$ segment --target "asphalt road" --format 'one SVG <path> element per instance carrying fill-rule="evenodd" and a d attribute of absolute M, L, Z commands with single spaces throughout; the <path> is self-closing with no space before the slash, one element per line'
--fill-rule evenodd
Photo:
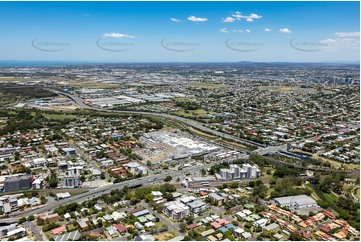
<path fill-rule="evenodd" d="M 163 214 L 160 214 L 153 210 L 148 204 L 144 203 L 143 202 L 142 206 L 147 209 L 153 214 L 157 214 L 156 215 L 160 220 L 163 223 L 167 226 L 169 230 L 173 230 L 177 232 L 182 236 L 184 236 L 184 233 L 181 232 L 179 228 L 180 227 L 176 225 L 171 222 L 166 218 L 165 218 Z"/>
<path fill-rule="evenodd" d="M 99 188 L 91 190 L 85 193 L 74 196 L 61 200 L 55 202 L 36 209 L 16 212 L 13 213 L 11 218 L 3 219 L 0 220 L 0 223 L 11 223 L 16 222 L 19 218 L 51 211 L 60 206 L 73 202 L 82 203 L 82 202 L 111 192 L 111 190 L 117 189 L 121 189 L 126 186 L 131 186 L 140 184 L 145 185 L 153 185 L 163 179 L 168 175 L 174 177 L 178 176 L 183 174 L 184 175 L 190 172 L 198 172 L 204 168 L 206 169 L 212 166 L 212 164 L 208 164 L 203 166 L 186 168 L 181 171 L 165 171 L 160 174 L 153 175 L 140 178 L 120 183 L 113 184 Z"/>
<path fill-rule="evenodd" d="M 212 167 L 212 163 L 198 167 L 192 167 L 184 169 L 181 171 L 173 171 L 163 172 L 160 174 L 148 176 L 120 183 L 110 185 L 92 190 L 88 192 L 67 198 L 34 210 L 28 211 L 22 211 L 12 214 L 13 218 L 4 219 L 0 220 L 0 223 L 9 223 L 17 221 L 21 217 L 25 217 L 50 211 L 60 206 L 73 202 L 81 203 L 86 200 L 91 199 L 104 194 L 110 193 L 111 190 L 123 188 L 125 186 L 130 186 L 140 184 L 152 185 L 160 180 L 162 180 L 169 175 L 174 177 L 191 172 L 197 172 L 204 168 Z M 260 144 L 239 138 L 226 134 L 210 129 L 195 121 L 180 117 L 168 114 L 147 112 L 129 111 L 121 111 L 97 109 L 90 107 L 83 103 L 79 97 L 65 93 L 53 90 L 50 90 L 55 93 L 67 96 L 77 103 L 79 107 L 86 109 L 97 110 L 95 111 L 122 113 L 139 114 L 157 116 L 181 122 L 191 126 L 202 131 L 213 134 L 213 135 L 231 140 L 235 142 L 256 146 L 264 149 L 265 145 Z"/>
<path fill-rule="evenodd" d="M 48 90 L 61 95 L 66 96 L 74 101 L 80 108 L 93 110 L 105 112 L 122 113 L 135 114 L 145 115 L 149 115 L 161 117 L 168 119 L 173 120 L 186 124 L 204 132 L 212 134 L 216 136 L 230 140 L 235 142 L 262 148 L 266 147 L 266 145 L 240 138 L 211 129 L 196 121 L 177 116 L 163 113 L 150 112 L 136 111 L 125 111 L 109 110 L 97 108 L 92 107 L 85 104 L 78 96 L 72 95 L 68 93 L 61 92 L 51 89 Z"/>
<path fill-rule="evenodd" d="M 35 237 L 36 237 L 37 241 L 44 241 L 43 236 L 40 231 L 36 228 L 33 222 L 24 222 L 23 225 L 31 230 Z"/>
<path fill-rule="evenodd" d="M 90 164 L 92 165 L 93 169 L 99 170 L 99 171 L 103 172 L 103 170 L 93 161 L 91 157 L 83 152 L 77 145 L 70 142 L 69 141 L 70 146 L 76 150 L 77 154 L 78 154 L 83 158 Z M 109 174 L 106 172 L 104 172 L 105 178 L 106 180 L 110 178 Z M 64 140 L 66 140 L 65 137 L 64 138 L 63 136 Z"/>

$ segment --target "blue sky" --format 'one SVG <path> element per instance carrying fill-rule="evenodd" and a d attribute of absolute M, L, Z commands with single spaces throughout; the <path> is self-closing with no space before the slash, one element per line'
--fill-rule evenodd
<path fill-rule="evenodd" d="M 0 2 L 0 60 L 36 60 L 128 62 L 192 62 L 277 61 L 306 62 L 329 61 L 359 61 L 360 2 L 354 2 L 86 2 Z"/>

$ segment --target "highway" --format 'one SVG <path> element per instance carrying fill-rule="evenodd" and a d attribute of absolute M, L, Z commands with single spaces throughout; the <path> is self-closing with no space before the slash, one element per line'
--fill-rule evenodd
<path fill-rule="evenodd" d="M 60 206 L 73 202 L 83 203 L 82 202 L 111 192 L 111 190 L 120 189 L 126 186 L 132 186 L 140 184 L 145 185 L 153 185 L 168 176 L 175 177 L 184 175 L 188 173 L 198 172 L 203 168 L 207 169 L 214 164 L 210 164 L 202 165 L 194 167 L 186 168 L 181 171 L 161 171 L 161 174 L 152 175 L 120 183 L 113 184 L 86 192 L 86 193 L 81 194 L 64 199 L 51 204 L 48 204 L 38 209 L 16 212 L 12 214 L 12 218 L 5 219 L 1 219 L 0 223 L 9 223 L 17 221 L 21 217 L 25 217 L 46 212 L 51 211 Z M 195 121 L 180 117 L 168 114 L 138 111 L 121 111 L 100 109 L 91 107 L 87 105 L 77 96 L 66 93 L 48 89 L 48 90 L 60 95 L 64 95 L 73 100 L 79 107 L 84 109 L 105 112 L 121 113 L 156 116 L 172 120 L 194 127 L 194 128 L 221 138 L 227 139 L 235 142 L 257 147 L 260 151 L 267 147 L 266 146 L 258 143 L 239 138 L 210 129 Z M 282 147 L 275 147 L 274 149 L 268 146 L 267 150 L 277 151 Z M 281 162 L 273 159 L 269 160 L 273 162 Z M 316 169 L 319 170 L 323 170 L 334 171 L 330 169 Z"/>
<path fill-rule="evenodd" d="M 86 105 L 78 96 L 72 95 L 68 93 L 60 92 L 52 89 L 48 89 L 48 90 L 60 95 L 63 95 L 73 100 L 80 108 L 85 109 L 99 111 L 103 112 L 124 113 L 130 114 L 147 115 L 162 117 L 166 119 L 174 120 L 193 127 L 206 133 L 209 133 L 216 136 L 233 141 L 239 143 L 260 148 L 266 147 L 266 145 L 240 138 L 211 129 L 196 121 L 177 116 L 169 114 L 152 112 L 136 111 L 125 111 L 111 110 L 96 108 Z"/>
<path fill-rule="evenodd" d="M 60 206 L 73 202 L 81 203 L 85 201 L 111 192 L 111 190 L 117 189 L 121 189 L 126 186 L 132 186 L 140 184 L 145 185 L 153 185 L 158 182 L 162 180 L 167 176 L 175 177 L 180 175 L 184 175 L 191 172 L 198 172 L 202 169 L 205 168 L 205 169 L 209 168 L 214 164 L 208 164 L 197 167 L 185 168 L 180 171 L 164 171 L 160 174 L 152 175 L 136 179 L 114 184 L 91 190 L 85 193 L 74 196 L 61 200 L 55 202 L 36 209 L 16 212 L 12 213 L 12 218 L 0 219 L 0 224 L 11 223 L 16 222 L 19 218 L 23 217 L 27 217 L 31 215 L 39 214 L 51 211 Z"/>

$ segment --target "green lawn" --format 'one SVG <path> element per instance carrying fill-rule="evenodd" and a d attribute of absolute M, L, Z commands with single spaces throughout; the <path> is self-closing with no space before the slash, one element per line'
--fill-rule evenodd
<path fill-rule="evenodd" d="M 76 115 L 58 114 L 43 114 L 43 116 L 49 119 L 57 120 L 61 121 L 67 119 L 73 119 L 77 117 Z"/>
<path fill-rule="evenodd" d="M 65 227 L 67 227 L 67 231 L 71 231 L 69 232 L 74 231 L 76 230 L 76 227 L 72 224 L 70 224 Z"/>
<path fill-rule="evenodd" d="M 205 116 L 205 115 L 210 113 L 203 109 L 197 109 L 195 110 L 189 110 L 189 111 L 187 114 L 185 111 L 181 111 L 173 112 L 172 114 L 180 116 L 189 117 L 194 117 L 198 116 L 201 117 Z"/>
<path fill-rule="evenodd" d="M 322 194 L 325 200 L 331 205 L 333 205 L 337 207 L 337 203 L 338 199 L 337 196 L 333 195 L 335 194 L 329 193 L 325 193 L 321 191 L 320 191 Z"/>
<path fill-rule="evenodd" d="M 48 232 L 44 232 L 45 236 L 49 239 L 51 239 L 53 235 L 52 235 L 51 231 L 46 231 Z"/>
<path fill-rule="evenodd" d="M 201 226 L 195 229 L 195 231 L 198 231 L 196 232 L 201 233 L 205 231 L 207 229 L 203 226 Z"/>

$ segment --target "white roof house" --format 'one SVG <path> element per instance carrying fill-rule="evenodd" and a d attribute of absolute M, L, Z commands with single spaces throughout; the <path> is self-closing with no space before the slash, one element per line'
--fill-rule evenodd
<path fill-rule="evenodd" d="M 261 228 L 265 227 L 268 222 L 268 220 L 264 218 L 258 220 L 254 222 L 253 221 L 253 225 L 256 227 L 263 227 Z"/>

